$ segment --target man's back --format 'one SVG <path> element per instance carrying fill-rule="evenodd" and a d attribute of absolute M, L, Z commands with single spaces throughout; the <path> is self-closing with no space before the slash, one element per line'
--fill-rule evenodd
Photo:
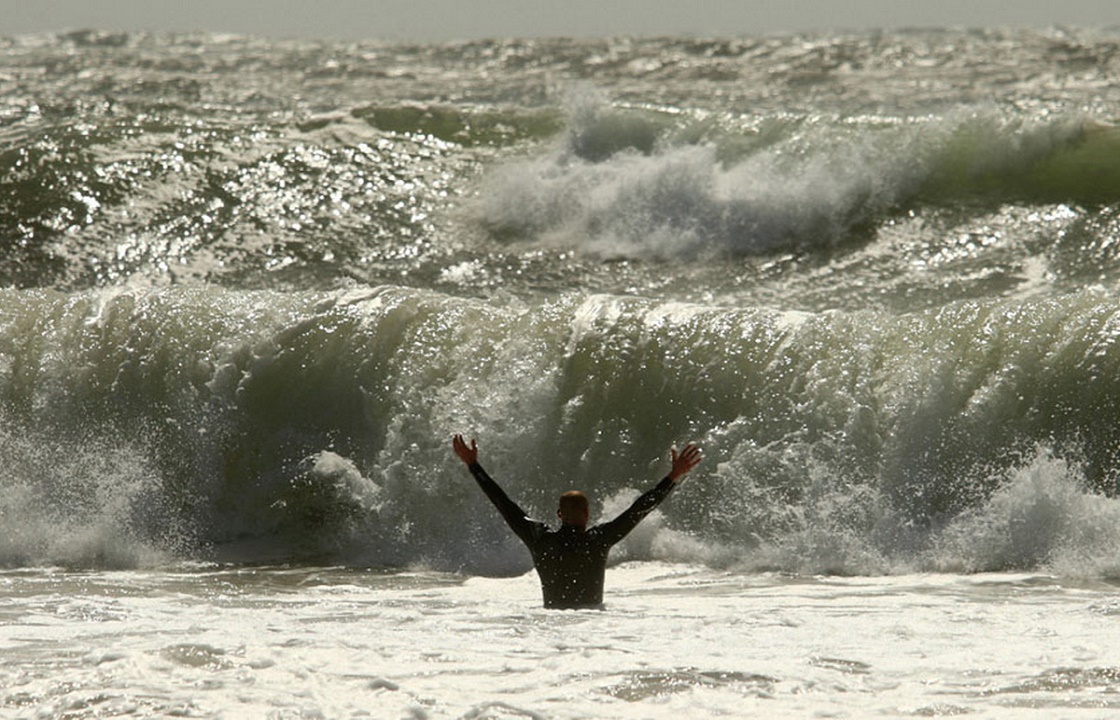
<path fill-rule="evenodd" d="M 587 529 L 589 510 L 586 498 L 579 491 L 562 494 L 558 514 L 564 522 L 560 530 L 552 530 L 545 524 L 531 519 L 498 485 L 479 464 L 477 446 L 473 438 L 469 445 L 457 433 L 452 442 L 454 452 L 468 468 L 485 494 L 497 508 L 509 526 L 530 550 L 541 581 L 545 608 L 602 607 L 606 563 L 610 548 L 624 537 L 647 515 L 665 499 L 676 486 L 702 459 L 699 448 L 690 442 L 679 454 L 671 449 L 672 464 L 668 475 L 654 488 L 644 493 L 625 511 L 613 520 Z"/>
<path fill-rule="evenodd" d="M 468 466 L 482 490 L 498 509 L 507 523 L 529 549 L 541 582 L 544 606 L 548 609 L 602 607 L 606 564 L 611 547 L 621 540 L 673 490 L 676 483 L 667 477 L 654 488 L 641 495 L 629 508 L 613 520 L 588 529 L 566 524 L 554 531 L 541 522 L 530 519 L 518 505 L 514 503 L 478 463 L 474 462 Z"/>
<path fill-rule="evenodd" d="M 602 533 L 595 533 L 596 528 L 585 531 L 570 525 L 564 525 L 558 530 L 545 530 L 534 543 L 529 546 L 541 583 L 544 604 L 545 608 L 566 608 L 595 607 L 602 606 L 606 564 L 611 545 L 604 542 Z"/>

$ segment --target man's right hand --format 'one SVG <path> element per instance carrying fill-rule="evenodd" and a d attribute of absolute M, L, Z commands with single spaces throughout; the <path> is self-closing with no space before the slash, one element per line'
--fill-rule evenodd
<path fill-rule="evenodd" d="M 465 464 L 469 466 L 478 462 L 478 452 L 475 439 L 472 438 L 468 447 L 461 434 L 454 434 L 452 443 L 454 452 L 460 459 Z"/>

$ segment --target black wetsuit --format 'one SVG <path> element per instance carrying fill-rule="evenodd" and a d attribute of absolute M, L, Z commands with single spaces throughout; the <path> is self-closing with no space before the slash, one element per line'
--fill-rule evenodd
<path fill-rule="evenodd" d="M 545 608 L 573 608 L 600 607 L 602 602 L 606 564 L 610 548 L 621 540 L 647 515 L 670 494 L 676 483 L 667 476 L 654 488 L 641 495 L 629 508 L 613 520 L 584 530 L 571 524 L 554 531 L 543 523 L 531 519 L 506 494 L 477 462 L 468 467 L 481 488 L 498 509 L 510 527 L 529 549 L 541 582 Z"/>

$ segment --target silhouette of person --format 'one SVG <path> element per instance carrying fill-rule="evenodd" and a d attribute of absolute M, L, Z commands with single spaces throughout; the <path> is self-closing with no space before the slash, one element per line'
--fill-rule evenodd
<path fill-rule="evenodd" d="M 624 538 L 647 515 L 656 508 L 703 458 L 696 444 L 689 444 L 679 453 L 671 449 L 672 464 L 669 473 L 659 484 L 636 499 L 630 507 L 613 520 L 588 528 L 590 510 L 587 497 L 580 491 L 569 491 L 560 496 L 557 513 L 562 526 L 554 531 L 544 523 L 528 518 L 526 514 L 479 465 L 477 445 L 473 438 L 468 446 L 461 435 L 455 434 L 452 442 L 454 452 L 468 468 L 485 494 L 497 508 L 509 526 L 529 549 L 541 582 L 544 606 L 548 608 L 602 608 L 606 564 L 610 548 Z"/>

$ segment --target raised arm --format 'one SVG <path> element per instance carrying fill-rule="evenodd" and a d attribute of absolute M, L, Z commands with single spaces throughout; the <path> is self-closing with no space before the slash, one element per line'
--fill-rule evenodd
<path fill-rule="evenodd" d="M 472 437 L 469 446 L 460 434 L 455 434 L 452 441 L 453 449 L 456 455 L 468 468 L 482 490 L 499 511 L 505 521 L 518 537 L 528 544 L 533 540 L 543 526 L 539 523 L 528 518 L 526 514 L 486 472 L 478 462 L 478 451 L 476 442 Z"/>
<path fill-rule="evenodd" d="M 683 479 L 702 459 L 699 447 L 690 443 L 678 454 L 675 448 L 671 450 L 672 462 L 670 472 L 658 485 L 639 496 L 630 507 L 614 519 L 600 526 L 598 530 L 610 545 L 620 541 L 666 498 Z"/>
<path fill-rule="evenodd" d="M 453 435 L 453 450 L 463 463 L 469 466 L 478 462 L 478 453 L 476 441 L 472 438 L 469 447 L 460 434 Z"/>
<path fill-rule="evenodd" d="M 674 447 L 671 451 L 672 465 L 668 477 L 675 483 L 681 482 L 685 476 L 697 465 L 701 462 L 702 458 L 699 447 L 693 443 L 689 443 L 679 454 Z"/>

